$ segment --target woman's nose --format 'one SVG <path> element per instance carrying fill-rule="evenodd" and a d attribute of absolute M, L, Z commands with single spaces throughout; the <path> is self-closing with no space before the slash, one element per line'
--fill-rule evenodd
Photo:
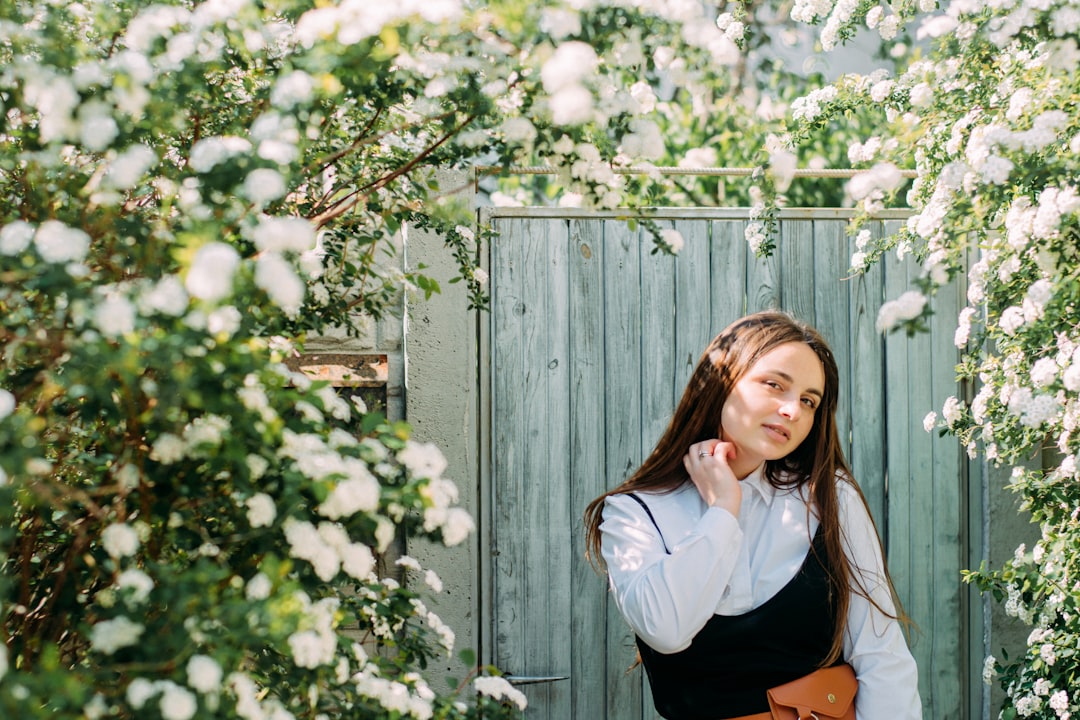
<path fill-rule="evenodd" d="M 801 402 L 797 399 L 791 399 L 783 402 L 780 407 L 780 414 L 784 417 L 794 421 L 798 419 L 802 411 Z"/>

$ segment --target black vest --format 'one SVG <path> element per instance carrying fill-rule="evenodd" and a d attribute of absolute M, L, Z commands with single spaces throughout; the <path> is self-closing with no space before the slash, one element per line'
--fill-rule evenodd
<path fill-rule="evenodd" d="M 823 537 L 820 528 L 797 575 L 774 596 L 762 605 L 742 615 L 732 616 L 714 615 L 698 633 L 688 648 L 673 654 L 662 654 L 652 649 L 639 637 L 637 643 L 649 680 L 657 712 L 667 720 L 717 720 L 770 711 L 765 690 L 808 674 L 819 667 L 829 653 L 836 625 L 836 619 Z"/>

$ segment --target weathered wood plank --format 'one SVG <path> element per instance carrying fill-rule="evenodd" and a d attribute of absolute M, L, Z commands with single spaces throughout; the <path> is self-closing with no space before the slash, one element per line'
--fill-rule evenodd
<path fill-rule="evenodd" d="M 605 258 L 604 299 L 605 316 L 604 357 L 605 416 L 603 424 L 605 436 L 605 487 L 614 487 L 624 480 L 641 461 L 641 378 L 640 241 L 638 232 L 631 232 L 624 223 L 608 221 L 604 227 Z M 607 671 L 605 718 L 639 718 L 642 705 L 642 688 L 641 673 L 626 673 L 634 658 L 634 635 L 612 602 L 607 607 L 606 637 Z"/>
<path fill-rule="evenodd" d="M 528 220 L 510 220 L 503 225 L 491 248 L 492 267 L 495 274 L 492 291 L 491 333 L 493 365 L 497 370 L 493 379 L 493 444 L 500 450 L 493 454 L 491 479 L 493 527 L 490 534 L 494 551 L 492 587 L 498 599 L 494 606 L 492 661 L 508 672 L 522 674 L 526 669 L 522 666 L 526 645 L 524 634 L 525 619 L 514 609 L 524 609 L 522 560 L 516 553 L 521 544 L 516 540 L 522 526 L 523 503 L 514 500 L 522 496 L 526 471 L 522 419 L 526 412 L 521 381 L 524 376 L 521 319 L 526 307 L 522 298 L 523 260 L 520 251 L 522 238 L 532 231 Z"/>
<path fill-rule="evenodd" d="M 569 676 L 573 643 L 568 622 L 574 600 L 572 593 L 572 530 L 578 510 L 571 504 L 570 461 L 570 417 L 569 352 L 571 332 L 569 326 L 569 220 L 550 224 L 548 238 L 544 325 L 546 329 L 546 353 L 538 356 L 542 364 L 547 394 L 543 416 L 546 458 L 546 472 L 528 479 L 529 485 L 537 488 L 539 502 L 545 502 L 547 529 L 542 533 L 548 544 L 542 563 L 534 555 L 530 559 L 530 567 L 536 566 L 529 592 L 545 599 L 549 627 L 540 629 L 538 633 L 547 637 L 549 654 L 539 672 L 549 676 Z M 566 720 L 572 716 L 572 686 L 564 681 L 546 684 L 548 717 L 552 720 Z"/>
<path fill-rule="evenodd" d="M 570 515 L 574 521 L 571 539 L 572 559 L 570 622 L 571 640 L 569 685 L 573 700 L 569 720 L 586 720 L 605 717 L 605 693 L 599 690 L 606 685 L 606 615 L 609 598 L 606 580 L 585 560 L 585 541 L 582 514 L 587 504 L 605 490 L 604 461 L 604 440 L 603 285 L 604 247 L 601 221 L 576 221 L 570 224 L 569 273 L 569 355 L 570 395 L 569 450 L 571 502 Z"/>
<path fill-rule="evenodd" d="M 746 284 L 747 244 L 744 238 L 745 220 L 718 220 L 711 223 L 709 299 L 710 307 L 710 339 L 745 313 L 747 290 Z"/>
<path fill-rule="evenodd" d="M 802 221 L 780 221 L 779 226 L 780 240 L 777 244 L 777 254 L 779 258 L 779 284 L 777 288 L 781 306 L 800 319 L 812 323 L 814 319 L 815 244 L 813 223 Z"/>
<path fill-rule="evenodd" d="M 782 307 L 780 258 L 785 239 L 780 227 L 776 241 L 777 251 L 767 258 L 758 257 L 747 249 L 746 258 L 746 288 L 747 292 L 746 313 Z"/>
<path fill-rule="evenodd" d="M 523 360 L 523 416 L 518 419 L 523 429 L 521 454 L 525 470 L 520 496 L 499 499 L 505 503 L 519 502 L 523 506 L 514 514 L 521 519 L 520 531 L 503 544 L 518 560 L 522 586 L 524 645 L 516 655 L 515 662 L 525 675 L 550 675 L 553 652 L 550 628 L 535 619 L 547 617 L 549 598 L 546 580 L 546 557 L 552 546 L 548 497 L 552 487 L 538 478 L 548 478 L 548 445 L 550 441 L 546 416 L 550 411 L 547 383 L 551 320 L 548 307 L 548 278 L 553 245 L 548 237 L 562 222 L 534 223 L 520 240 L 523 273 L 521 282 L 523 311 L 520 316 Z M 536 720 L 552 720 L 553 688 L 550 683 L 523 687 L 532 708 L 527 715 Z"/>
<path fill-rule="evenodd" d="M 682 233 L 685 244 L 675 263 L 676 309 L 673 363 L 673 382 L 669 414 L 678 402 L 704 348 L 720 328 L 712 328 L 709 308 L 710 298 L 709 294 L 711 258 L 709 238 L 709 223 L 702 220 L 687 220 L 675 222 L 675 229 Z"/>
<path fill-rule="evenodd" d="M 934 708 L 939 717 L 959 717 L 962 705 L 962 674 L 954 670 L 965 667 L 963 646 L 961 570 L 963 563 L 960 532 L 962 528 L 962 478 L 963 470 L 962 449 L 956 438 L 950 436 L 938 437 L 936 431 L 931 439 L 933 450 L 933 488 L 930 499 L 933 513 L 933 577 L 928 590 L 931 600 L 933 629 L 931 654 Z M 932 406 L 940 414 L 945 399 L 958 394 L 955 367 L 959 357 L 953 341 L 956 319 L 963 304 L 957 282 L 938 291 L 933 300 L 934 314 L 931 319 L 930 352 L 933 364 L 930 375 Z"/>
<path fill-rule="evenodd" d="M 875 327 L 877 312 L 883 300 L 884 266 L 879 264 L 849 280 L 849 337 L 846 350 L 850 360 L 848 404 L 851 424 L 851 451 L 849 459 L 855 478 L 865 495 L 879 532 L 884 533 L 886 526 L 886 423 L 883 369 L 884 365 L 884 340 Z M 876 237 L 881 237 L 881 223 L 874 223 L 871 232 Z M 852 238 L 848 246 L 848 257 L 857 250 Z"/>
<path fill-rule="evenodd" d="M 908 339 L 903 332 L 888 334 L 886 341 L 886 392 L 888 459 L 888 493 L 887 536 L 890 569 L 896 581 L 898 592 L 908 612 L 922 631 L 912 641 L 912 651 L 919 666 L 920 684 L 924 707 L 931 717 L 939 717 L 932 676 L 933 626 L 933 452 L 931 439 L 922 426 L 924 416 L 932 407 L 929 366 L 931 349 L 928 335 L 922 333 Z M 893 300 L 911 288 L 920 271 L 910 255 L 902 263 L 889 254 L 886 264 L 886 299 Z M 883 231 L 888 234 L 893 231 L 887 224 Z"/>
<path fill-rule="evenodd" d="M 638 285 L 638 293 L 626 293 L 626 301 L 631 302 L 636 294 L 640 303 L 640 377 L 626 380 L 640 383 L 641 408 L 639 441 L 642 455 L 637 464 L 643 459 L 643 455 L 653 447 L 667 425 L 671 415 L 673 387 L 675 374 L 674 332 L 677 316 L 675 273 L 675 258 L 667 254 L 650 252 L 653 246 L 650 238 L 643 233 L 639 238 L 640 280 L 632 279 L 628 281 Z"/>
<path fill-rule="evenodd" d="M 845 269 L 848 263 L 845 223 L 837 220 L 827 221 L 812 221 L 813 235 L 813 255 L 811 268 L 806 269 L 813 274 L 813 315 L 806 317 L 824 337 L 832 349 L 838 368 L 840 396 L 836 416 L 836 421 L 839 437 L 847 457 L 851 457 L 850 406 L 853 390 L 851 383 L 851 353 L 847 346 L 847 340 L 850 335 L 849 296 Z"/>

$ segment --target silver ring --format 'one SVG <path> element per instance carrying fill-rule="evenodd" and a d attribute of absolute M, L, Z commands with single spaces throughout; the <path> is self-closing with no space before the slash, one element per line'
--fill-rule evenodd
<path fill-rule="evenodd" d="M 705 457 L 712 456 L 712 453 L 702 451 L 704 452 L 699 452 L 699 458 L 703 458 Z"/>

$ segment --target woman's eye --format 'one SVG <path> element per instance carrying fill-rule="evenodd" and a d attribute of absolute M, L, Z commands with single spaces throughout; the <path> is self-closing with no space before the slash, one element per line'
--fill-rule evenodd
<path fill-rule="evenodd" d="M 816 404 L 814 400 L 810 398 L 803 398 L 803 402 L 808 408 L 812 409 L 816 409 Z"/>
<path fill-rule="evenodd" d="M 780 384 L 774 381 L 768 380 L 764 383 L 769 387 L 775 389 L 780 389 Z"/>

